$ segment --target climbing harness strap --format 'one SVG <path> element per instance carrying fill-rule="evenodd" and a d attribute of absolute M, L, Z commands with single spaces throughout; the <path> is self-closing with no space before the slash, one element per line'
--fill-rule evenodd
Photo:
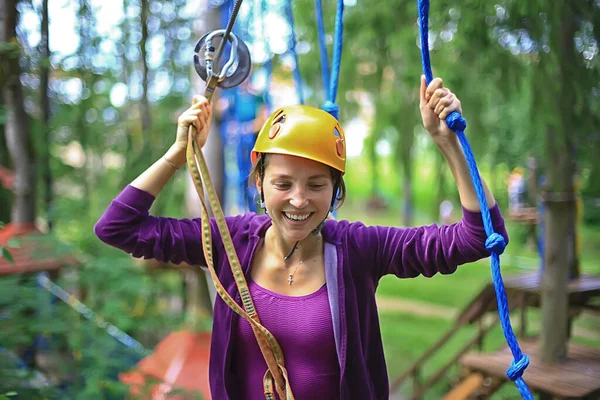
<path fill-rule="evenodd" d="M 500 257 L 506 246 L 504 238 L 499 234 L 494 232 L 489 209 L 474 156 L 464 133 L 466 126 L 466 121 L 460 113 L 452 112 L 446 119 L 446 123 L 457 135 L 465 154 L 473 184 L 475 188 L 480 207 L 487 239 L 484 246 L 491 254 L 491 266 L 494 285 L 496 293 L 499 316 L 504 335 L 513 355 L 514 360 L 507 371 L 507 375 L 510 380 L 514 381 L 522 397 L 527 400 L 534 399 L 522 376 L 529 363 L 529 359 L 521 350 L 510 323 L 508 303 L 500 269 Z M 421 46 L 422 64 L 427 84 L 433 80 L 429 52 L 428 28 L 429 0 L 417 0 L 418 4 Z"/>
<path fill-rule="evenodd" d="M 230 235 L 220 203 L 210 176 L 206 162 L 200 147 L 196 140 L 197 132 L 192 124 L 188 132 L 188 141 L 186 157 L 189 170 L 202 206 L 201 215 L 201 231 L 203 251 L 208 269 L 218 294 L 231 309 L 250 323 L 268 368 L 264 376 L 263 385 L 266 400 L 275 400 L 275 391 L 281 399 L 294 400 L 284 362 L 283 354 L 280 346 L 274 336 L 261 324 L 255 308 L 237 255 Z M 212 248 L 212 239 L 209 215 L 205 204 L 203 187 L 205 186 L 209 204 L 212 210 L 242 302 L 243 308 L 230 296 L 220 281 L 214 267 Z M 232 28 L 241 4 L 242 0 L 237 0 L 215 57 L 208 60 L 218 67 L 225 44 L 230 38 Z M 206 78 L 205 96 L 209 102 L 215 90 L 219 85 L 220 76 L 227 72 L 215 73 L 213 68 Z M 232 63 L 229 61 L 224 68 Z M 196 51 L 200 50 L 198 45 Z"/>

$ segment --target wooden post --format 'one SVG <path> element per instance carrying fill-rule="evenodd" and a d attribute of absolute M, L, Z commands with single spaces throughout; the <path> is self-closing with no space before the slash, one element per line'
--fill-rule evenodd
<path fill-rule="evenodd" d="M 478 336 L 477 347 L 480 352 L 484 351 L 483 350 L 483 339 L 484 335 L 483 322 L 483 317 L 486 315 L 484 314 L 478 319 L 477 323 L 478 327 Z"/>
<path fill-rule="evenodd" d="M 19 62 L 19 54 L 9 54 L 8 58 L 3 56 L 1 60 L 4 71 L 2 75 L 2 92 L 5 111 L 5 130 L 6 142 L 14 167 L 14 182 L 13 186 L 14 200 L 12 211 L 12 222 L 24 224 L 34 223 L 36 219 L 36 169 L 34 153 L 30 135 L 29 119 L 25 110 L 23 92 L 20 79 L 21 69 Z M 16 0 L 3 0 L 0 4 L 0 41 L 6 44 L 15 43 L 17 39 L 16 30 L 18 17 Z"/>
<path fill-rule="evenodd" d="M 541 281 L 541 305 L 542 327 L 540 345 L 540 358 L 543 363 L 559 363 L 567 357 L 568 298 L 567 289 L 569 273 L 569 266 L 573 264 L 569 258 L 574 254 L 569 240 L 573 238 L 571 232 L 575 225 L 575 204 L 573 180 L 575 169 L 575 158 L 574 131 L 576 122 L 572 107 L 577 98 L 573 86 L 568 83 L 569 77 L 576 73 L 577 64 L 575 60 L 577 56 L 573 41 L 576 30 L 574 11 L 575 5 L 565 2 L 550 8 L 549 21 L 556 29 L 552 32 L 550 40 L 557 61 L 548 56 L 544 56 L 541 62 L 542 77 L 547 82 L 552 80 L 556 96 L 551 106 L 558 111 L 556 123 L 547 122 L 545 147 L 547 183 L 544 188 L 545 224 L 545 267 Z"/>
<path fill-rule="evenodd" d="M 520 318 L 519 337 L 522 339 L 526 337 L 527 321 L 527 297 L 528 297 L 526 292 L 523 292 L 520 297 L 521 307 Z"/>
<path fill-rule="evenodd" d="M 421 377 L 420 371 L 421 372 L 420 368 L 416 368 L 413 372 L 412 374 L 413 382 L 413 394 L 417 394 L 422 392 Z M 414 397 L 414 395 L 413 398 L 417 398 L 421 396 Z"/>

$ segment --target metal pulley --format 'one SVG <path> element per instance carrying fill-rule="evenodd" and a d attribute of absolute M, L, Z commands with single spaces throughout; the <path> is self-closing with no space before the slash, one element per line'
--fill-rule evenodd
<path fill-rule="evenodd" d="M 251 59 L 249 50 L 245 43 L 232 32 L 229 33 L 229 39 L 230 47 L 229 58 L 225 64 L 219 58 L 219 54 L 216 54 L 215 46 L 213 43 L 214 39 L 219 38 L 223 41 L 226 32 L 225 28 L 207 33 L 198 41 L 194 50 L 194 66 L 197 73 L 207 84 L 207 91 L 213 92 L 216 87 L 227 89 L 240 85 L 249 75 L 251 70 Z M 204 53 L 202 58 L 200 51 L 204 47 Z M 219 65 L 223 65 L 220 70 L 214 70 L 219 68 Z M 224 46 L 226 43 L 221 43 L 219 47 Z"/>

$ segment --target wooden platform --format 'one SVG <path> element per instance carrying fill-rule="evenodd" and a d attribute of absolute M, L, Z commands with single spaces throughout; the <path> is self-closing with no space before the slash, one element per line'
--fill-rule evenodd
<path fill-rule="evenodd" d="M 0 258 L 0 276 L 27 273 L 33 273 L 45 271 L 50 272 L 56 272 L 67 266 L 79 265 L 80 263 L 73 255 L 65 253 L 65 251 L 60 249 L 58 244 L 54 243 L 31 225 L 22 225 L 8 224 L 0 230 L 0 244 L 7 247 L 14 260 L 14 264 L 7 260 Z M 18 246 L 10 246 L 10 240 L 14 240 L 18 242 Z"/>
<path fill-rule="evenodd" d="M 536 207 L 528 207 L 526 208 L 520 208 L 516 210 L 510 210 L 508 214 L 509 218 L 514 221 L 525 224 L 539 224 L 539 215 L 538 211 Z"/>
<path fill-rule="evenodd" d="M 509 301 L 526 301 L 528 306 L 539 306 L 541 290 L 540 283 L 540 277 L 538 273 L 531 273 L 529 274 L 517 275 L 512 277 L 504 278 L 504 284 Z M 596 297 L 600 297 L 600 276 L 587 275 L 583 275 L 569 283 L 567 289 L 570 307 L 589 308 L 594 311 L 596 307 L 590 304 L 590 300 Z M 488 311 L 496 308 L 496 303 L 494 301 L 489 303 Z"/>
<path fill-rule="evenodd" d="M 528 273 L 503 278 L 510 309 L 528 307 L 539 307 L 541 290 L 540 285 L 540 278 L 538 273 Z M 600 313 L 600 307 L 590 302 L 594 298 L 600 298 L 600 276 L 584 275 L 569 283 L 567 288 L 569 297 L 569 307 L 576 309 L 581 309 L 593 312 Z M 481 292 L 465 307 L 457 317 L 457 323 L 473 323 L 486 313 L 497 310 L 496 294 L 493 283 L 490 282 L 482 288 Z"/>
<path fill-rule="evenodd" d="M 522 340 L 520 344 L 523 351 L 530 359 L 530 365 L 522 376 L 532 391 L 540 392 L 561 398 L 570 399 L 600 399 L 600 349 L 597 349 L 570 343 L 568 349 L 568 360 L 562 365 L 542 365 L 537 354 L 537 342 L 530 340 Z M 473 353 L 464 355 L 460 361 L 461 365 L 472 372 L 478 372 L 490 377 L 508 380 L 505 374 L 513 359 L 510 349 L 506 347 L 496 353 Z"/>

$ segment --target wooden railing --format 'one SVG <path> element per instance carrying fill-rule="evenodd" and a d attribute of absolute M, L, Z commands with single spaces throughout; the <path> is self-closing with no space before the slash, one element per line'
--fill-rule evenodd
<path fill-rule="evenodd" d="M 499 319 L 497 315 L 493 317 L 488 323 L 484 324 L 484 318 L 490 302 L 496 300 L 488 296 L 485 288 L 476 299 L 467 306 L 457 319 L 454 325 L 424 353 L 406 370 L 397 378 L 390 383 L 390 394 L 398 391 L 400 387 L 409 381 L 412 381 L 413 392 L 410 398 L 416 400 L 422 396 L 444 377 L 447 376 L 447 372 L 453 365 L 457 364 L 463 355 L 475 348 L 482 352 L 484 338 L 492 329 L 498 325 Z M 454 356 L 433 374 L 423 381 L 422 372 L 424 365 L 428 361 L 464 326 L 473 324 L 475 321 L 478 326 L 477 335 L 462 347 L 458 351 Z M 516 306 L 511 306 L 508 311 L 512 311 Z"/>

